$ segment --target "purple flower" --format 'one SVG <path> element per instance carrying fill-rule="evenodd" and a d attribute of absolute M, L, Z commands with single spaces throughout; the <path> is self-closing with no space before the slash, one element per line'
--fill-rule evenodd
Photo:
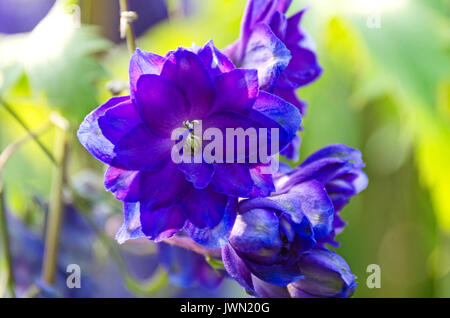
<path fill-rule="evenodd" d="M 325 243 L 335 244 L 334 237 L 345 225 L 337 213 L 349 201 L 350 197 L 363 190 L 367 185 L 367 178 L 362 169 L 364 167 L 359 150 L 338 144 L 325 147 L 309 157 L 297 168 L 287 174 L 278 174 L 275 179 L 276 191 L 271 197 L 246 199 L 240 202 L 238 208 L 238 216 L 229 238 L 229 244 L 223 247 L 222 254 L 225 267 L 228 273 L 249 292 L 261 297 L 349 297 L 355 288 L 354 278 L 344 260 L 338 255 L 323 248 Z"/>
<path fill-rule="evenodd" d="M 341 232 L 346 224 L 339 216 L 339 211 L 349 202 L 350 198 L 363 190 L 367 187 L 368 181 L 366 174 L 363 171 L 364 165 L 360 151 L 341 144 L 336 144 L 325 147 L 308 157 L 302 164 L 287 175 L 278 175 L 276 183 L 277 193 L 283 193 L 288 192 L 300 184 L 313 180 L 319 182 L 326 190 L 333 204 L 335 213 L 333 224 L 333 229 L 328 236 L 319 240 L 319 243 L 328 243 L 335 246 L 340 245 L 334 239 L 335 235 Z"/>
<path fill-rule="evenodd" d="M 241 28 L 241 34 L 239 40 L 225 49 L 225 53 L 231 58 L 236 65 L 246 68 L 254 68 L 258 70 L 261 87 L 281 97 L 292 104 L 297 106 L 301 113 L 305 113 L 306 103 L 298 99 L 295 92 L 296 89 L 310 83 L 318 78 L 322 72 L 315 53 L 315 45 L 312 39 L 299 25 L 306 9 L 299 12 L 288 18 L 285 14 L 291 4 L 292 0 L 249 0 L 247 6 Z"/>
<path fill-rule="evenodd" d="M 297 264 L 299 271 L 303 274 L 302 278 L 284 287 L 270 284 L 255 277 L 253 283 L 258 296 L 268 298 L 321 298 L 326 297 L 331 298 L 343 298 L 350 297 L 353 293 L 357 285 L 355 281 L 355 277 L 351 272 L 349 267 L 345 260 L 334 252 L 321 248 L 315 248 L 302 254 Z"/>
<path fill-rule="evenodd" d="M 236 69 L 230 61 L 209 42 L 202 48 L 187 49 L 183 47 L 171 52 L 164 57 L 137 50 L 130 60 L 130 96 L 114 97 L 88 115 L 78 130 L 79 140 L 90 153 L 109 166 L 105 176 L 105 186 L 120 200 L 124 202 L 125 222 L 117 237 L 120 242 L 144 235 L 153 240 L 160 241 L 182 230 L 199 243 L 213 247 L 225 244 L 235 218 L 235 207 L 238 197 L 268 196 L 274 189 L 272 178 L 262 174 L 259 164 L 245 163 L 175 163 L 171 157 L 175 141 L 171 138 L 174 130 L 182 128 L 189 137 L 183 146 L 197 152 L 196 135 L 191 135 L 194 124 L 201 121 L 204 129 L 215 127 L 225 134 L 226 128 L 255 128 L 278 129 L 280 150 L 290 143 L 299 127 L 301 120 L 300 114 L 295 107 L 276 96 L 259 89 L 256 70 Z M 264 142 L 271 143 L 269 134 Z"/>
<path fill-rule="evenodd" d="M 332 203 L 323 186 L 315 180 L 311 180 L 292 187 L 288 192 L 270 197 L 264 198 L 255 198 L 241 201 L 239 205 L 239 213 L 229 239 L 229 244 L 223 247 L 222 254 L 225 267 L 230 275 L 248 291 L 256 293 L 254 282 L 256 278 L 273 285 L 285 286 L 300 279 L 303 275 L 297 264 L 303 252 L 307 251 L 314 247 L 318 239 L 328 236 L 332 229 L 334 211 Z"/>
<path fill-rule="evenodd" d="M 186 288 L 197 285 L 202 287 L 211 289 L 219 286 L 226 273 L 220 274 L 207 263 L 204 256 L 191 251 L 187 249 L 161 242 L 158 246 L 160 264 L 165 268 L 168 273 L 171 283 L 179 287 Z"/>

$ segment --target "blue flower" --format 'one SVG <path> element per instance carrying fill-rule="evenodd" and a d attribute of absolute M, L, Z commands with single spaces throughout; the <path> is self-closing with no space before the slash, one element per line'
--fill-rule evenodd
<path fill-rule="evenodd" d="M 348 265 L 343 258 L 334 252 L 321 248 L 316 248 L 302 254 L 297 264 L 298 268 L 304 277 L 284 287 L 273 285 L 254 277 L 253 282 L 255 291 L 260 297 L 271 298 L 286 298 L 290 297 L 295 298 L 344 298 L 352 296 L 357 284 L 355 281 L 355 276 L 352 274 Z"/>
<path fill-rule="evenodd" d="M 222 254 L 225 267 L 230 275 L 248 291 L 255 292 L 254 283 L 254 277 L 273 285 L 285 286 L 302 278 L 303 274 L 297 265 L 302 253 L 311 249 L 316 245 L 317 240 L 328 236 L 332 231 L 334 211 L 333 205 L 324 188 L 319 182 L 312 180 L 295 186 L 285 193 L 266 198 L 255 198 L 241 201 L 238 208 L 239 213 L 229 239 L 229 244 L 223 247 Z"/>
<path fill-rule="evenodd" d="M 259 73 L 260 86 L 268 91 L 277 95 L 296 106 L 304 116 L 306 109 L 306 103 L 298 99 L 295 90 L 310 83 L 318 78 L 322 74 L 322 69 L 318 62 L 315 52 L 315 45 L 312 39 L 300 25 L 306 8 L 288 18 L 285 15 L 292 1 L 288 0 L 249 0 L 247 6 L 242 23 L 240 39 L 225 49 L 225 53 L 240 67 L 257 69 Z"/>
<path fill-rule="evenodd" d="M 213 127 L 225 133 L 228 128 L 279 129 L 279 149 L 286 147 L 292 140 L 301 123 L 300 113 L 295 107 L 276 96 L 260 90 L 256 70 L 236 69 L 230 61 L 209 42 L 202 48 L 187 49 L 183 48 L 170 52 L 164 57 L 137 50 L 130 61 L 130 96 L 114 97 L 88 115 L 79 128 L 78 137 L 83 146 L 95 157 L 109 166 L 105 176 L 105 186 L 120 200 L 124 202 L 125 222 L 117 237 L 120 242 L 143 235 L 158 242 L 183 230 L 199 243 L 214 247 L 225 244 L 235 217 L 233 209 L 239 197 L 268 196 L 274 189 L 272 178 L 263 176 L 258 165 L 246 160 L 242 163 L 175 163 L 171 157 L 176 142 L 171 138 L 174 130 L 182 128 L 189 137 L 182 146 L 197 152 L 196 135 L 192 135 L 192 126 L 201 120 L 204 128 Z M 268 135 L 264 143 L 270 146 L 272 138 Z M 233 158 L 238 159 L 239 153 Z"/>
<path fill-rule="evenodd" d="M 287 174 L 278 174 L 276 183 L 277 193 L 284 193 L 302 183 L 312 180 L 319 182 L 326 190 L 333 204 L 335 213 L 333 224 L 333 229 L 328 236 L 319 240 L 320 243 L 328 243 L 338 247 L 338 243 L 334 241 L 335 235 L 341 232 L 346 224 L 340 217 L 339 213 L 342 209 L 349 201 L 351 197 L 357 194 L 366 188 L 368 183 L 368 178 L 362 169 L 365 165 L 363 161 L 360 151 L 342 144 L 335 144 L 323 148 L 310 156 L 300 165 Z"/>

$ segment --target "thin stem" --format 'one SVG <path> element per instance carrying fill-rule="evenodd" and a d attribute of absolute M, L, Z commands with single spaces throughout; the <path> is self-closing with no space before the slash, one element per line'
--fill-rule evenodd
<path fill-rule="evenodd" d="M 57 163 L 54 157 L 51 153 L 45 146 L 31 130 L 30 128 L 22 119 L 13 109 L 9 104 L 2 99 L 0 97 L 0 103 L 5 109 L 19 124 L 21 126 L 28 132 L 37 144 L 51 161 L 53 164 L 57 164 Z"/>
<path fill-rule="evenodd" d="M 4 191 L 2 185 L 1 178 L 3 170 L 7 162 L 15 151 L 16 151 L 26 142 L 32 138 L 36 137 L 44 133 L 51 127 L 50 123 L 46 123 L 40 128 L 32 132 L 31 131 L 26 135 L 8 145 L 2 152 L 0 155 L 0 226 L 2 238 L 4 255 L 4 259 L 6 264 L 7 286 L 11 296 L 15 298 L 14 283 L 14 276 L 11 261 L 11 257 L 9 241 L 9 237 L 7 225 L 5 204 L 5 200 Z"/>
<path fill-rule="evenodd" d="M 130 55 L 132 55 L 136 49 L 136 41 L 133 27 L 132 22 L 133 19 L 132 16 L 124 16 L 131 12 L 129 10 L 128 1 L 126 0 L 119 0 L 121 15 L 120 22 L 121 26 L 121 30 L 124 30 L 128 48 Z"/>
<path fill-rule="evenodd" d="M 0 186 L 0 225 L 1 239 L 3 243 L 3 256 L 6 267 L 7 283 L 7 287 L 9 291 L 11 297 L 16 298 L 14 286 L 15 285 L 14 280 L 14 275 L 13 271 L 11 254 L 10 250 L 9 239 L 6 216 L 5 205 L 4 199 L 5 199 L 4 193 L 1 183 Z"/>
<path fill-rule="evenodd" d="M 2 152 L 0 155 L 0 180 L 1 178 L 4 167 L 9 159 L 13 153 L 19 149 L 22 145 L 28 141 L 33 138 L 36 138 L 41 135 L 48 131 L 48 130 L 51 126 L 50 122 L 43 125 L 39 128 L 33 131 L 31 131 L 26 135 L 8 145 Z"/>
<path fill-rule="evenodd" d="M 64 183 L 67 177 L 67 173 L 69 146 L 69 142 L 67 134 L 67 130 L 61 129 L 57 129 L 55 139 L 55 153 L 58 155 L 59 163 L 55 169 L 52 185 L 46 233 L 43 266 L 42 279 L 44 283 L 51 285 L 54 283 L 57 265 L 57 261 L 59 246 L 61 225 L 64 211 L 63 192 Z"/>

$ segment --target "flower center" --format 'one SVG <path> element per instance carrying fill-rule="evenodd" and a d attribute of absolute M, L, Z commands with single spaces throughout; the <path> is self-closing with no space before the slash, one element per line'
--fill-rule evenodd
<path fill-rule="evenodd" d="M 199 136 L 195 135 L 195 125 L 199 123 L 199 121 L 197 120 L 189 121 L 187 120 L 183 122 L 183 126 L 189 131 L 189 135 L 188 135 L 184 144 L 183 147 L 184 152 L 193 155 L 197 154 L 196 153 L 201 147 L 202 142 L 201 141 L 201 136 Z"/>

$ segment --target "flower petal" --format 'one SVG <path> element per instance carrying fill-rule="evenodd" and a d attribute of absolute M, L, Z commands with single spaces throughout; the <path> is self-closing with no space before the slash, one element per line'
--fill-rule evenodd
<path fill-rule="evenodd" d="M 260 89 L 269 90 L 273 87 L 282 71 L 288 66 L 291 59 L 291 53 L 282 41 L 277 37 L 275 35 L 267 24 L 259 23 L 254 29 L 249 39 L 241 66 L 243 68 L 258 70 L 258 77 Z"/>
<path fill-rule="evenodd" d="M 182 91 L 174 84 L 160 76 L 154 75 L 144 75 L 139 78 L 137 85 L 136 98 L 136 103 L 139 113 L 148 126 L 151 131 L 163 137 L 170 138 L 173 130 L 177 128 L 183 127 L 183 121 L 188 119 L 189 111 L 189 105 Z"/>
<path fill-rule="evenodd" d="M 281 265 L 271 265 L 267 266 L 258 264 L 251 263 L 247 261 L 246 264 L 251 271 L 253 275 L 264 281 L 274 285 L 281 286 L 285 286 L 293 282 L 297 281 L 303 277 L 297 265 L 295 264 L 289 265 L 285 264 Z"/>
<path fill-rule="evenodd" d="M 186 220 L 179 206 L 174 205 L 169 207 L 152 210 L 148 208 L 150 206 L 143 204 L 140 209 L 140 217 L 142 228 L 142 232 L 150 239 L 158 242 L 173 235 L 182 229 Z"/>
<path fill-rule="evenodd" d="M 230 235 L 232 229 L 235 222 L 237 211 L 237 198 L 228 198 L 228 200 L 225 208 L 225 212 L 222 221 L 215 227 L 211 229 L 206 227 L 207 228 L 199 228 L 195 226 L 191 221 L 187 221 L 184 229 L 187 234 L 194 240 L 198 243 L 210 248 L 219 248 L 223 246 L 228 243 L 228 239 Z"/>
<path fill-rule="evenodd" d="M 227 273 L 243 287 L 248 291 L 253 291 L 252 275 L 250 271 L 245 263 L 237 254 L 233 248 L 229 245 L 225 245 L 222 249 L 222 259 L 227 272 Z"/>
<path fill-rule="evenodd" d="M 138 48 L 131 57 L 129 67 L 130 89 L 131 94 L 133 97 L 137 89 L 137 82 L 141 75 L 148 74 L 153 74 L 160 75 L 163 65 L 165 61 L 165 58 L 153 53 L 147 52 L 142 51 Z"/>
<path fill-rule="evenodd" d="M 313 227 L 315 237 L 319 238 L 327 236 L 333 230 L 333 225 L 334 207 L 325 189 L 319 182 L 313 180 L 311 181 L 304 182 L 292 188 L 288 194 L 274 197 L 274 199 L 284 203 L 289 197 L 289 204 L 293 204 L 304 215 L 309 219 Z M 291 212 L 291 216 L 295 217 Z"/>
<path fill-rule="evenodd" d="M 146 124 L 139 124 L 118 142 L 114 149 L 116 155 L 110 164 L 115 167 L 121 168 L 127 170 L 146 170 L 150 171 L 158 169 L 170 159 L 171 148 L 173 143 L 170 139 L 166 139 L 153 135 L 147 128 Z"/>
<path fill-rule="evenodd" d="M 315 53 L 309 49 L 303 48 L 296 46 L 288 46 L 291 53 L 292 58 L 289 63 L 289 64 L 284 70 L 283 74 L 280 78 L 280 81 L 276 84 L 282 87 L 291 88 L 298 88 L 306 85 L 314 81 L 322 74 L 323 70 L 319 64 Z"/>
<path fill-rule="evenodd" d="M 254 288 L 259 297 L 264 298 L 290 298 L 290 296 L 286 288 L 287 287 L 273 285 L 266 282 L 253 275 L 252 276 L 252 280 Z"/>
<path fill-rule="evenodd" d="M 103 115 L 98 118 L 98 124 L 104 136 L 115 145 L 128 133 L 136 126 L 142 123 L 142 120 L 137 112 L 135 107 L 131 100 L 121 103 L 114 107 L 107 110 Z"/>
<path fill-rule="evenodd" d="M 273 128 L 279 128 L 279 149 L 281 150 L 285 148 L 294 138 L 301 125 L 301 115 L 297 108 L 276 96 L 265 92 L 260 92 L 254 106 L 251 118 L 256 121 L 259 122 L 262 127 Z M 268 144 L 269 146 L 271 141 L 270 140 Z"/>
<path fill-rule="evenodd" d="M 227 196 L 217 193 L 209 187 L 201 190 L 192 188 L 182 201 L 182 209 L 187 219 L 197 227 L 202 228 L 207 228 L 211 229 L 217 226 L 222 221 L 225 211 L 228 199 Z"/>
<path fill-rule="evenodd" d="M 182 162 L 177 165 L 178 169 L 184 173 L 187 181 L 191 182 L 196 189 L 203 189 L 207 187 L 210 183 L 213 178 L 215 172 L 214 165 L 203 162 L 201 163 L 186 163 Z"/>
<path fill-rule="evenodd" d="M 309 252 L 303 253 L 298 263 L 300 269 L 306 278 L 292 284 L 295 288 L 312 295 L 323 297 L 350 297 L 356 286 L 355 277 L 351 272 L 349 267 L 343 258 L 334 252 L 319 248 L 317 248 Z"/>
<path fill-rule="evenodd" d="M 168 58 L 163 67 L 161 74 L 162 77 L 172 82 L 182 89 L 187 99 L 190 104 L 191 110 L 190 116 L 194 119 L 202 119 L 209 111 L 213 105 L 215 96 L 214 84 L 207 70 L 199 56 L 194 53 L 182 48 L 180 48 L 176 51 L 169 53 Z"/>
<path fill-rule="evenodd" d="M 140 216 L 140 203 L 124 203 L 124 222 L 122 226 L 116 235 L 116 239 L 120 245 L 130 239 L 136 239 L 145 236 L 143 232 L 142 232 Z"/>
<path fill-rule="evenodd" d="M 152 208 L 156 209 L 160 207 L 174 204 L 179 202 L 188 192 L 191 186 L 185 179 L 183 173 L 178 170 L 175 164 L 170 161 L 166 163 L 166 165 L 157 170 L 150 172 L 141 172 L 139 181 L 141 192 L 141 200 L 147 203 Z"/>
<path fill-rule="evenodd" d="M 240 252 L 247 253 L 256 251 L 265 248 L 270 248 L 279 235 L 279 223 L 278 218 L 274 211 L 269 209 L 252 209 L 244 213 L 238 215 L 229 239 L 230 242 L 233 247 Z"/>
<path fill-rule="evenodd" d="M 217 92 L 216 100 L 212 112 L 217 111 L 230 111 L 245 114 L 251 110 L 259 92 L 258 85 L 258 78 L 257 71 L 255 70 L 236 69 L 226 73 L 222 74 L 215 79 L 215 84 Z"/>
<path fill-rule="evenodd" d="M 106 190 L 110 191 L 115 194 L 116 199 L 127 202 L 134 202 L 139 201 L 140 197 L 140 171 L 133 171 L 125 170 L 109 166 L 105 174 L 105 178 L 104 182 Z"/>
<path fill-rule="evenodd" d="M 214 164 L 215 170 L 214 176 L 211 182 L 211 188 L 218 192 L 229 196 L 238 197 L 249 197 L 253 189 L 254 183 L 251 176 L 250 171 L 250 166 L 246 164 L 240 164 L 236 163 L 230 164 L 222 163 L 224 164 Z"/>
<path fill-rule="evenodd" d="M 78 138 L 80 142 L 94 157 L 103 162 L 109 164 L 115 158 L 114 145 L 103 135 L 99 126 L 98 119 L 105 114 L 106 111 L 120 104 L 129 100 L 129 96 L 123 96 L 121 97 L 114 97 L 110 99 L 104 104 L 93 111 L 87 116 L 81 124 L 77 133 Z"/>
<path fill-rule="evenodd" d="M 210 75 L 213 79 L 223 73 L 229 72 L 235 68 L 232 62 L 221 52 L 214 45 L 213 41 L 211 39 L 205 46 L 198 51 L 198 54 L 203 64 L 208 70 Z"/>

